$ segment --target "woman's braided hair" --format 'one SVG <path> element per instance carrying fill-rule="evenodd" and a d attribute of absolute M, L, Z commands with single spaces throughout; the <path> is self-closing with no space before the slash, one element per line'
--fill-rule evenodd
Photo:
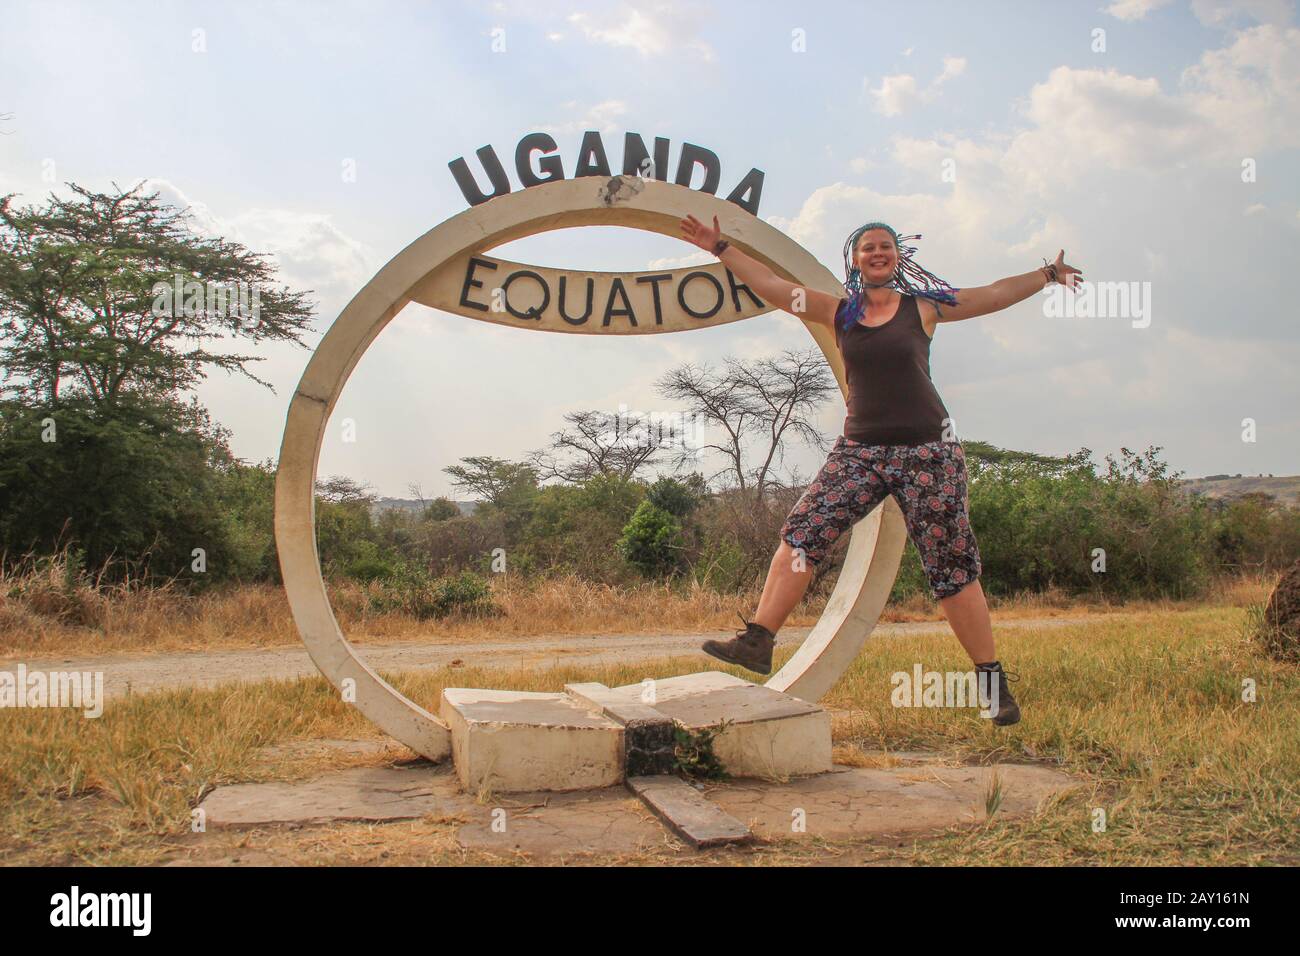
<path fill-rule="evenodd" d="M 854 252 L 857 242 L 864 233 L 873 229 L 883 229 L 891 234 L 898 253 L 898 265 L 894 276 L 886 283 L 865 283 L 866 288 L 891 287 L 902 293 L 933 300 L 938 308 L 940 304 L 957 305 L 955 294 L 958 290 L 912 261 L 917 247 L 903 245 L 906 241 L 923 238 L 920 234 L 900 237 L 892 227 L 882 222 L 870 222 L 855 230 L 846 240 L 843 251 L 846 277 L 845 286 L 850 300 L 843 310 L 841 329 L 847 330 L 857 320 L 861 312 L 866 291 L 860 270 L 854 265 Z"/>

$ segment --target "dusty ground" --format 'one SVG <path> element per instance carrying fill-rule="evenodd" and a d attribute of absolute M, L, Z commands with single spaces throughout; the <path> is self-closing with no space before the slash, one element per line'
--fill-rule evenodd
<path fill-rule="evenodd" d="M 718 631 L 667 635 L 590 634 L 541 636 L 496 642 L 468 644 L 463 641 L 372 643 L 363 636 L 351 638 L 371 668 L 385 672 L 435 669 L 449 666 L 518 667 L 531 665 L 628 663 L 698 653 L 704 663 L 710 660 L 698 648 L 708 638 L 729 638 L 733 633 Z M 63 671 L 103 671 L 106 697 L 185 687 L 211 687 L 231 681 L 257 681 L 309 677 L 319 673 L 303 647 L 223 650 L 31 658 L 14 656 L 0 659 L 0 669 L 11 669 L 21 661 L 30 670 Z M 993 620 L 996 630 L 1053 627 L 1127 617 L 1122 612 L 1117 614 Z M 912 623 L 880 623 L 873 633 L 873 638 L 951 632 L 946 622 Z M 777 646 L 794 646 L 802 642 L 811 629 L 792 627 L 781 630 Z"/>
<path fill-rule="evenodd" d="M 447 851 L 529 862 L 608 862 L 630 857 L 647 862 L 703 862 L 718 851 L 694 852 L 653 817 L 646 807 L 622 786 L 580 792 L 499 794 L 477 799 L 461 791 L 450 765 L 432 766 L 399 747 L 371 741 L 300 741 L 288 751 L 366 754 L 386 761 L 386 765 L 359 766 L 295 781 L 238 784 L 217 789 L 202 802 L 206 832 L 179 839 L 160 862 L 169 865 L 304 864 L 314 860 L 302 847 L 313 841 L 338 853 L 340 836 L 365 829 L 371 849 L 364 862 L 429 862 L 411 858 L 402 836 L 410 827 L 438 826 Z M 728 857 L 791 851 L 804 842 L 805 850 L 846 841 L 893 845 L 988 823 L 994 815 L 1003 824 L 1033 815 L 1046 801 L 1086 782 L 1054 767 L 1019 763 L 975 767 L 932 753 L 854 753 L 855 762 L 874 766 L 836 766 L 832 772 L 778 782 L 744 779 L 696 784 L 704 797 L 749 826 L 756 842 L 730 851 Z M 264 754 L 271 761 L 286 756 L 286 747 L 275 747 Z M 995 779 L 999 794 L 996 806 L 989 803 L 988 790 Z"/>

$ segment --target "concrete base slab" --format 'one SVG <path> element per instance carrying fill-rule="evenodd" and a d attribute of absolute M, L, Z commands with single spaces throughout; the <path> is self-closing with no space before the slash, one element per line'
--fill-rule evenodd
<path fill-rule="evenodd" d="M 1067 773 L 1041 766 L 1005 764 L 992 767 L 911 765 L 888 769 L 836 768 L 834 772 L 794 780 L 782 786 L 728 782 L 709 786 L 705 796 L 727 812 L 748 825 L 758 836 L 770 839 L 810 838 L 839 839 L 909 834 L 986 821 L 986 798 L 995 774 L 1001 785 L 1001 801 L 994 813 L 1011 818 L 1030 814 L 1047 798 L 1079 784 Z"/>
<path fill-rule="evenodd" d="M 753 835 L 747 827 L 721 809 L 688 783 L 675 776 L 642 776 L 628 778 L 626 784 L 672 832 L 698 850 L 752 841 Z"/>
<path fill-rule="evenodd" d="M 633 702 L 615 693 L 606 685 L 593 683 L 565 684 L 565 693 L 579 705 L 591 707 L 623 727 L 623 770 L 626 777 L 666 774 L 674 772 L 676 756 L 676 724 L 672 718 L 639 701 Z"/>
<path fill-rule="evenodd" d="M 613 689 L 597 683 L 567 684 L 563 694 L 448 688 L 442 696 L 441 717 L 450 727 L 453 757 L 461 784 L 469 791 L 517 792 L 528 790 L 564 791 L 608 787 L 629 777 L 672 773 L 675 766 L 676 732 L 681 728 L 693 733 L 726 726 L 713 740 L 713 750 L 728 774 L 775 780 L 828 771 L 832 762 L 830 715 L 816 705 L 721 672 L 706 672 Z"/>
<path fill-rule="evenodd" d="M 238 784 L 217 788 L 200 803 L 206 827 L 247 827 L 267 825 L 307 825 L 339 821 L 365 821 L 384 822 L 416 818 L 429 814 L 454 815 L 474 805 L 458 788 L 455 776 L 446 772 L 435 772 L 425 764 L 423 770 L 364 767 L 345 770 L 305 781 Z"/>
<path fill-rule="evenodd" d="M 513 792 L 535 790 L 562 791 L 603 788 L 623 780 L 623 726 L 564 694 L 449 688 L 442 694 L 441 715 L 451 729 L 453 755 L 459 782 L 468 791 Z"/>
<path fill-rule="evenodd" d="M 513 856 L 521 854 L 549 858 L 578 855 L 624 856 L 664 849 L 685 849 L 623 785 L 598 790 L 564 793 L 543 792 L 510 794 L 508 799 L 477 807 L 472 821 L 459 828 L 456 839 L 461 847 Z"/>
<path fill-rule="evenodd" d="M 768 840 L 820 838 L 832 841 L 902 837 L 923 838 L 927 833 L 986 820 L 986 795 L 995 776 L 1001 785 L 1000 819 L 1031 815 L 1045 800 L 1082 782 L 1058 770 L 1038 765 L 950 766 L 937 754 L 909 754 L 908 763 L 879 769 L 835 767 L 831 772 L 780 783 L 739 780 L 706 785 L 702 793 L 674 777 L 652 777 L 647 785 L 691 805 L 690 812 L 680 811 L 667 799 L 655 798 L 660 820 L 632 793 L 621 786 L 570 793 L 519 792 L 480 803 L 464 792 L 450 767 L 418 763 L 404 769 L 367 767 L 327 773 L 310 780 L 220 787 L 201 802 L 208 829 L 276 825 L 315 826 L 352 821 L 389 822 L 433 815 L 460 822 L 456 839 L 466 848 L 544 856 L 591 854 L 614 857 L 661 849 L 680 850 L 689 844 L 690 836 L 665 829 L 697 812 L 716 821 L 731 817 L 736 827 Z M 698 844 L 709 845 L 707 829 L 689 824 Z"/>
<path fill-rule="evenodd" d="M 714 739 L 714 752 L 730 775 L 782 781 L 793 776 L 826 772 L 832 767 L 831 716 L 817 705 L 721 672 L 704 672 L 656 681 L 648 689 L 643 683 L 615 688 L 613 693 L 628 701 L 642 701 L 694 733 L 730 721 L 730 725 Z"/>

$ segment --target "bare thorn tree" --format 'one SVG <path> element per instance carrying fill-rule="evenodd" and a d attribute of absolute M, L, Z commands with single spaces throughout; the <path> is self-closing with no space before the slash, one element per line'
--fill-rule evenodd
<path fill-rule="evenodd" d="M 828 445 L 821 433 L 809 419 L 832 392 L 839 398 L 838 386 L 821 352 L 813 347 L 802 352 L 786 349 L 778 358 L 760 360 L 748 365 L 728 359 L 728 372 L 763 410 L 759 416 L 767 446 L 760 463 L 752 471 L 756 497 L 761 499 L 771 476 L 774 461 L 783 464 L 787 434 L 802 440 L 823 454 L 827 453 Z"/>
<path fill-rule="evenodd" d="M 537 469 L 540 479 L 557 478 L 568 483 L 581 483 L 596 475 L 614 475 L 627 479 L 633 478 L 641 468 L 655 463 L 655 456 L 672 438 L 655 425 L 647 422 L 633 422 L 630 426 L 627 420 L 616 414 L 602 411 L 579 411 L 566 414 L 563 418 L 574 428 L 553 433 L 549 448 L 533 451 L 527 460 Z"/>
<path fill-rule="evenodd" d="M 755 499 L 761 501 L 773 476 L 773 463 L 784 462 L 784 446 L 788 437 L 798 437 L 824 453 L 828 445 L 809 418 L 831 393 L 839 391 L 822 354 L 814 348 L 801 352 L 786 350 L 778 358 L 746 363 L 727 357 L 722 373 L 689 365 L 671 371 L 655 384 L 664 397 L 688 403 L 691 412 L 725 436 L 717 443 L 703 443 L 678 453 L 675 466 L 695 461 L 699 452 L 709 448 L 721 454 L 729 463 L 709 478 L 730 474 L 740 491 L 752 491 Z M 746 437 L 754 435 L 762 442 L 756 466 L 746 466 Z"/>
<path fill-rule="evenodd" d="M 726 436 L 717 443 L 699 443 L 693 447 L 680 449 L 675 456 L 674 465 L 695 464 L 703 450 L 716 450 L 728 461 L 727 465 L 705 478 L 709 483 L 720 474 L 734 474 L 738 487 L 743 491 L 747 488 L 743 451 L 744 434 L 753 427 L 761 413 L 761 408 L 730 375 L 715 375 L 707 364 L 700 367 L 688 364 L 670 371 L 656 383 L 657 391 L 666 398 L 687 403 L 695 417 L 707 428 L 720 430 Z"/>

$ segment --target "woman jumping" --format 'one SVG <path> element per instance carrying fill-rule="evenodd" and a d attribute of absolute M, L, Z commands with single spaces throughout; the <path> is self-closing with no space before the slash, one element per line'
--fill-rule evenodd
<path fill-rule="evenodd" d="M 712 253 L 760 298 L 801 318 L 831 327 L 844 358 L 849 395 L 844 429 L 819 472 L 784 521 L 755 617 L 732 641 L 705 641 L 702 650 L 716 658 L 765 675 L 770 672 L 776 633 L 804 595 L 817 565 L 841 535 L 890 495 L 900 504 L 910 538 L 918 549 L 931 591 L 977 670 L 999 675 L 997 725 L 1015 724 L 1020 718 L 1019 708 L 1007 686 L 1007 675 L 997 660 L 988 607 L 979 579 L 982 568 L 976 539 L 969 521 L 965 455 L 929 373 L 930 342 L 938 324 L 994 313 L 1032 296 L 1054 281 L 1072 288 L 1081 271 L 1065 263 L 1062 250 L 1053 264 L 981 287 L 956 289 L 914 264 L 912 247 L 888 225 L 872 221 L 854 231 L 843 246 L 847 297 L 841 298 L 789 282 L 721 238 L 717 216 L 711 228 L 690 215 L 680 222 L 684 239 Z"/>

